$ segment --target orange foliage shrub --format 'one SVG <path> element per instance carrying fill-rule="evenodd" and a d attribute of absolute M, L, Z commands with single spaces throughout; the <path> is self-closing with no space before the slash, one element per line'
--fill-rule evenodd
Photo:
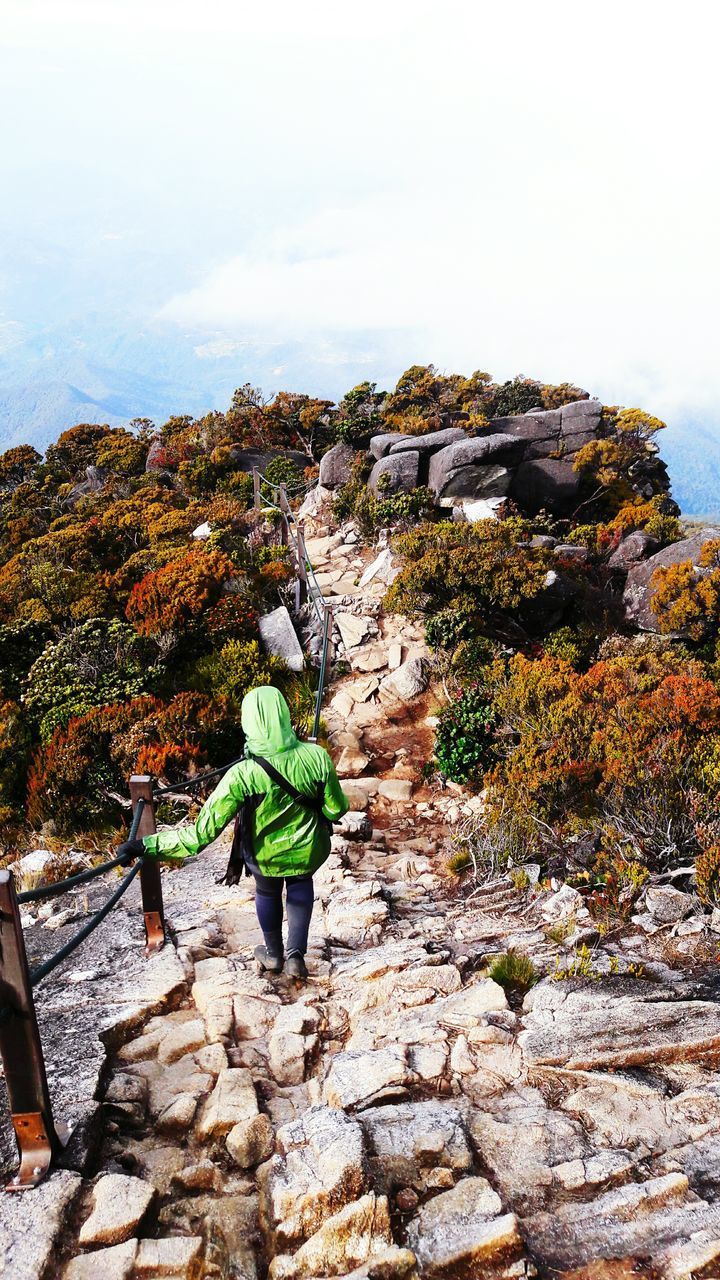
<path fill-rule="evenodd" d="M 216 550 L 194 550 L 185 556 L 149 573 L 132 590 L 125 614 L 141 635 L 155 635 L 170 632 L 186 632 L 198 627 L 207 612 L 221 597 L 224 583 L 234 576 L 234 566 L 227 556 Z"/>
<path fill-rule="evenodd" d="M 658 568 L 650 581 L 654 590 L 651 606 L 659 621 L 661 631 L 681 633 L 699 641 L 709 634 L 716 635 L 720 624 L 720 540 L 710 540 L 703 546 L 697 569 L 689 559 L 673 565 Z"/>
<path fill-rule="evenodd" d="M 52 817 L 60 834 L 70 834 L 108 822 L 117 823 L 121 811 L 116 796 L 127 794 L 127 779 L 134 772 L 148 772 L 162 778 L 171 773 L 175 780 L 196 772 L 211 761 L 226 760 L 238 754 L 241 737 L 236 715 L 226 700 L 199 693 L 180 693 L 166 703 L 155 697 L 141 697 L 124 704 L 99 708 L 72 719 L 65 730 L 57 730 L 48 744 L 34 755 L 28 778 L 28 819 L 36 825 Z"/>

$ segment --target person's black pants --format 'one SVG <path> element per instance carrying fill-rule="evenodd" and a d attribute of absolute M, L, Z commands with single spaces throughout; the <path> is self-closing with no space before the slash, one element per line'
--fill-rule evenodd
<path fill-rule="evenodd" d="M 281 877 L 266 877 L 254 871 L 256 912 L 268 952 L 272 955 L 281 955 L 283 950 L 282 928 L 283 918 L 283 887 L 286 887 L 288 927 L 287 954 L 295 953 L 304 956 L 307 949 L 309 927 L 314 903 L 314 891 L 312 875 Z"/>

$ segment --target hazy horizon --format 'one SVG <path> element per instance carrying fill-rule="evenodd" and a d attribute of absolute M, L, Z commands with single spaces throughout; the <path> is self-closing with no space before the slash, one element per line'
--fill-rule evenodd
<path fill-rule="evenodd" d="M 335 396 L 364 377 L 390 386 L 407 364 L 433 362 L 441 369 L 576 382 L 609 403 L 640 404 L 682 433 L 699 421 L 716 439 L 718 382 L 715 347 L 720 180 L 712 161 L 717 101 L 709 12 L 692 2 L 679 18 L 670 6 L 608 4 L 600 15 L 560 1 L 502 9 L 465 3 L 365 5 L 361 17 L 325 3 L 250 5 L 58 0 L 6 0 L 0 55 L 4 136 L 0 269 L 0 431 L 6 440 L 32 422 L 55 434 L 85 402 L 112 417 L 221 406 L 242 380 Z"/>

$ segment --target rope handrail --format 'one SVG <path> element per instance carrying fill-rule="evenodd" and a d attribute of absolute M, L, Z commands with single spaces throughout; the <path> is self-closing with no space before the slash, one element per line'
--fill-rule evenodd
<path fill-rule="evenodd" d="M 17 901 L 21 904 L 29 903 L 60 895 L 78 885 L 88 882 L 122 864 L 122 858 L 116 857 L 87 870 L 50 885 L 40 887 L 17 894 Z M 127 840 L 135 839 L 145 804 L 145 800 L 141 797 L 138 803 Z"/>
<path fill-rule="evenodd" d="M 122 880 L 120 884 L 103 905 L 90 919 L 67 943 L 30 973 L 30 984 L 34 988 L 46 977 L 84 941 L 107 916 L 127 890 L 142 867 L 143 859 L 139 859 Z"/>
<path fill-rule="evenodd" d="M 242 761 L 245 757 L 241 756 L 224 765 L 176 784 L 172 784 L 153 790 L 153 800 L 166 795 L 190 789 L 203 783 L 214 777 L 224 774 L 231 768 Z"/>

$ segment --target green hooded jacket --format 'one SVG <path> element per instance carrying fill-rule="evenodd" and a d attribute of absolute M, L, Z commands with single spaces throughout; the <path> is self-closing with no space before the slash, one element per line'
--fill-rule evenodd
<path fill-rule="evenodd" d="M 143 838 L 147 852 L 164 860 L 179 861 L 196 854 L 216 839 L 249 797 L 259 797 L 254 815 L 253 845 L 257 868 L 262 875 L 279 877 L 314 873 L 330 853 L 330 829 L 309 810 L 292 800 L 267 774 L 260 765 L 248 758 L 228 770 L 202 808 L 195 823 Z M 246 738 L 246 754 L 264 757 L 299 791 L 315 799 L 321 793 L 324 813 L 330 822 L 339 820 L 347 811 L 349 806 L 328 753 L 318 745 L 300 742 L 292 728 L 288 706 L 282 694 L 271 685 L 254 689 L 242 700 L 241 722 Z"/>

